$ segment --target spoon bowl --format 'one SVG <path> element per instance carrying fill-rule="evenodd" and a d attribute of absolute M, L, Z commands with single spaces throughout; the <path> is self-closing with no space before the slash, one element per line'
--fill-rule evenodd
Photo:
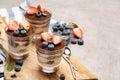
<path fill-rule="evenodd" d="M 71 51 L 69 47 L 65 47 L 64 54 L 68 57 L 70 57 L 71 53 Z"/>

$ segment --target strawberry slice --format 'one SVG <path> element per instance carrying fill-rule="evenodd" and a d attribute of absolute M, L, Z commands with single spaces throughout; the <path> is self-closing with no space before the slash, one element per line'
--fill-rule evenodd
<path fill-rule="evenodd" d="M 28 21 L 24 20 L 25 21 L 20 22 L 20 26 L 24 28 L 25 30 L 29 30 L 30 26 L 30 23 Z"/>
<path fill-rule="evenodd" d="M 54 35 L 52 39 L 52 42 L 56 45 L 60 44 L 62 42 L 62 38 L 60 36 Z"/>
<path fill-rule="evenodd" d="M 73 28 L 78 28 L 78 25 L 72 22 L 70 22 L 69 25 Z"/>
<path fill-rule="evenodd" d="M 83 33 L 81 29 L 79 28 L 74 28 L 73 31 L 73 35 L 77 37 L 78 38 L 82 39 L 83 35 Z"/>
<path fill-rule="evenodd" d="M 41 39 L 42 39 L 47 42 L 52 38 L 52 35 L 51 34 L 47 32 L 43 32 L 42 34 L 41 32 Z"/>
<path fill-rule="evenodd" d="M 19 25 L 17 21 L 13 20 L 9 22 L 11 23 L 8 24 L 8 30 L 9 30 L 13 31 L 18 29 Z"/>
<path fill-rule="evenodd" d="M 35 14 L 37 12 L 37 8 L 32 6 L 30 6 L 27 11 L 28 14 Z"/>

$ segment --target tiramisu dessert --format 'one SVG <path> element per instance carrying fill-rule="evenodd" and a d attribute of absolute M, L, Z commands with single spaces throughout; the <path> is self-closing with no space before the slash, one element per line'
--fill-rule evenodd
<path fill-rule="evenodd" d="M 28 47 L 31 41 L 31 39 L 33 35 L 34 31 L 33 30 L 31 26 L 30 28 L 30 23 L 27 21 L 23 21 L 19 23 L 17 21 L 13 20 L 7 25 L 7 27 L 5 29 L 6 34 L 8 42 L 8 46 L 10 54 L 11 57 L 15 59 L 22 59 L 28 55 L 29 53 L 29 48 Z"/>
<path fill-rule="evenodd" d="M 37 7 L 37 8 L 33 6 L 30 6 L 24 16 L 25 16 L 25 19 L 29 22 L 30 22 L 31 27 L 33 27 L 35 35 L 39 35 L 39 34 L 48 30 L 48 28 L 52 14 L 51 16 L 51 13 L 46 10 L 45 9 L 42 5 L 39 4 Z"/>
<path fill-rule="evenodd" d="M 47 32 L 43 32 L 42 34 L 41 32 L 41 39 L 38 39 L 36 42 L 36 48 L 37 48 L 36 50 L 39 63 L 43 72 L 50 73 L 52 73 L 56 71 L 57 70 L 61 60 L 62 54 L 63 56 L 65 44 L 61 37 L 60 37 L 56 35 L 51 35 L 51 34 Z"/>

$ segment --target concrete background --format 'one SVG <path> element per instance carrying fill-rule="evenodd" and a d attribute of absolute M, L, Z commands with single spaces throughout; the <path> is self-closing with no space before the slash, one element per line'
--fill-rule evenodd
<path fill-rule="evenodd" d="M 120 0 L 67 0 L 69 1 L 63 0 L 31 0 L 31 3 L 34 5 L 40 3 L 44 5 L 45 7 L 51 11 L 53 15 L 52 18 L 56 19 L 57 20 L 63 20 L 67 22 L 74 22 L 78 24 L 83 30 L 84 34 L 84 38 L 85 44 L 84 46 L 79 46 L 75 48 L 73 48 L 77 45 L 70 45 L 71 49 L 72 49 L 72 53 L 77 59 L 81 63 L 85 66 L 101 80 L 120 80 Z M 0 0 L 0 8 L 4 8 L 8 7 L 15 6 L 19 5 L 23 0 Z"/>

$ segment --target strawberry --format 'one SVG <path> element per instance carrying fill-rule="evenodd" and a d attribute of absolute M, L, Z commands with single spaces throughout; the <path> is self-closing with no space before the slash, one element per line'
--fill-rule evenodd
<path fill-rule="evenodd" d="M 9 30 L 13 31 L 18 29 L 19 25 L 17 21 L 13 20 L 9 22 L 11 23 L 8 24 L 8 30 Z"/>
<path fill-rule="evenodd" d="M 62 42 L 62 38 L 60 36 L 54 35 L 52 39 L 52 42 L 56 45 L 60 44 Z"/>
<path fill-rule="evenodd" d="M 35 14 L 37 12 L 37 8 L 32 6 L 30 6 L 27 11 L 28 14 Z"/>
<path fill-rule="evenodd" d="M 20 22 L 20 26 L 24 28 L 25 30 L 29 30 L 30 26 L 30 23 L 28 21 L 24 20 L 25 21 Z"/>
<path fill-rule="evenodd" d="M 52 38 L 52 35 L 51 34 L 47 32 L 43 32 L 42 34 L 41 32 L 41 39 L 42 39 L 47 42 Z"/>
<path fill-rule="evenodd" d="M 78 28 L 78 25 L 72 22 L 70 22 L 69 25 L 73 28 Z"/>
<path fill-rule="evenodd" d="M 73 31 L 73 35 L 78 38 L 82 39 L 83 35 L 83 33 L 81 29 L 79 28 L 74 28 Z"/>
<path fill-rule="evenodd" d="M 41 9 L 40 7 L 41 11 L 41 12 L 45 12 L 45 8 L 41 5 L 40 4 Z"/>

